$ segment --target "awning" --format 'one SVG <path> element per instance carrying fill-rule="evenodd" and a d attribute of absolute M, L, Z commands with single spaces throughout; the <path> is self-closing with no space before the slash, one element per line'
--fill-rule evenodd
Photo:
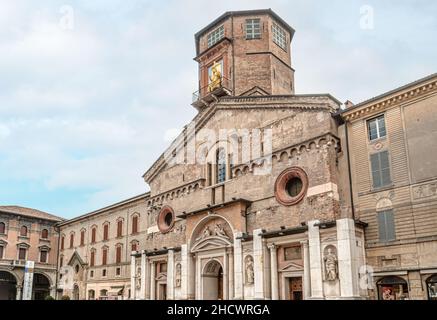
<path fill-rule="evenodd" d="M 123 294 L 124 286 L 116 286 L 116 287 L 114 286 L 113 288 L 112 286 L 108 292 L 108 296 L 118 296 Z"/>

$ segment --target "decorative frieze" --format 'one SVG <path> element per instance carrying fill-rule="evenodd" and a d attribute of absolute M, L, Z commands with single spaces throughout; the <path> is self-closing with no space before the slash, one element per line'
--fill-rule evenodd
<path fill-rule="evenodd" d="M 425 184 L 423 184 L 418 186 L 414 186 L 413 189 L 413 198 L 415 199 L 419 199 L 437 196 L 437 181 L 434 182 Z"/>

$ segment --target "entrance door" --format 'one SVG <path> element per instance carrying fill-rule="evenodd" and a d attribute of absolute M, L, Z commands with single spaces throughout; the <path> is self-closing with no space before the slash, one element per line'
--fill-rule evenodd
<path fill-rule="evenodd" d="M 223 281 L 223 269 L 220 263 L 216 260 L 211 260 L 205 267 L 202 276 L 202 293 L 203 291 L 202 300 L 224 300 Z"/>
<path fill-rule="evenodd" d="M 294 278 L 289 278 L 289 299 L 292 300 L 303 300 L 302 281 L 302 277 L 292 277 Z"/>
<path fill-rule="evenodd" d="M 167 292 L 167 285 L 165 284 L 159 284 L 159 288 L 158 297 L 159 300 L 167 300 L 166 294 Z"/>

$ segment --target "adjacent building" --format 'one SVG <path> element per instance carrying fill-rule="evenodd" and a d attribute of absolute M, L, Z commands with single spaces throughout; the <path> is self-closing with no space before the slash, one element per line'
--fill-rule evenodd
<path fill-rule="evenodd" d="M 33 209 L 15 206 L 0 206 L 0 300 L 13 300 L 28 299 L 41 300 L 50 295 L 55 296 L 57 276 L 58 234 L 56 224 L 64 219 L 48 213 Z M 31 272 L 33 276 L 25 280 L 25 273 L 26 261 L 30 261 L 34 262 Z M 27 293 L 24 289 L 23 286 L 27 286 Z"/>

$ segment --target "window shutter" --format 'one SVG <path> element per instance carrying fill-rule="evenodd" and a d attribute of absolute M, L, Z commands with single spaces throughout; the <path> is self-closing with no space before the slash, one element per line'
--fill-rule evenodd
<path fill-rule="evenodd" d="M 389 211 L 384 211 L 377 214 L 378 218 L 378 220 L 379 238 L 381 242 L 391 241 L 396 239 L 395 234 L 395 229 L 394 214 L 393 210 L 387 210 Z"/>
<path fill-rule="evenodd" d="M 383 186 L 391 184 L 390 169 L 390 167 L 388 153 L 389 152 L 385 151 L 379 154 L 380 156 L 381 176 L 381 181 Z"/>
<path fill-rule="evenodd" d="M 379 154 L 377 153 L 375 154 L 373 154 L 370 156 L 371 164 L 372 171 L 373 185 L 374 188 L 377 188 L 381 186 L 381 181 L 379 173 L 380 172 L 379 159 Z"/>
<path fill-rule="evenodd" d="M 383 242 L 387 241 L 386 236 L 387 232 L 386 232 L 385 213 L 383 212 L 379 212 L 381 213 L 377 213 L 378 225 L 379 235 L 379 239 L 382 243 Z"/>

